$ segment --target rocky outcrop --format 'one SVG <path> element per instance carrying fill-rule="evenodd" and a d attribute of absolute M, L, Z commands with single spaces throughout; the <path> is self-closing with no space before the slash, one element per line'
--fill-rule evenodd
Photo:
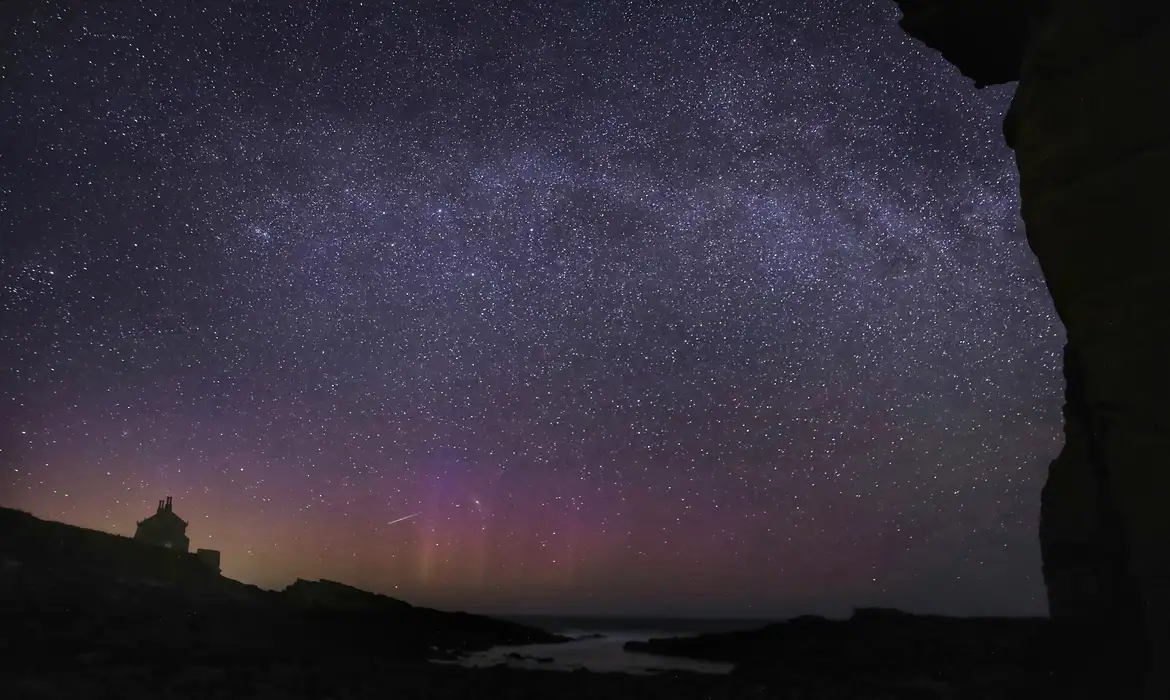
<path fill-rule="evenodd" d="M 409 603 L 390 597 L 369 592 L 341 583 L 323 579 L 316 581 L 298 579 L 282 591 L 282 597 L 290 603 L 311 608 L 322 608 L 340 611 L 391 612 L 404 612 L 413 608 Z"/>
<path fill-rule="evenodd" d="M 858 691 L 867 687 L 900 688 L 905 692 L 971 693 L 976 697 L 991 697 L 1009 690 L 1050 688 L 1052 666 L 1036 644 L 1047 636 L 1047 620 L 1039 618 L 960 618 L 911 614 L 896 610 L 862 608 L 846 621 L 807 616 L 746 631 L 626 643 L 626 651 L 734 663 L 733 677 L 772 688 L 823 687 L 829 678 L 847 688 L 851 682 Z"/>
<path fill-rule="evenodd" d="M 774 665 L 778 663 L 791 664 L 807 668 L 828 664 L 838 671 L 844 666 L 865 667 L 872 666 L 896 672 L 915 671 L 927 672 L 939 661 L 947 663 L 960 658 L 973 661 L 983 657 L 1012 658 L 1022 663 L 1036 661 L 1033 644 L 1045 633 L 1046 621 L 1040 618 L 961 618 L 911 614 L 896 610 L 860 608 L 847 620 L 832 620 L 816 616 L 804 616 L 752 630 L 626 643 L 625 649 L 629 651 L 741 664 L 740 672 L 754 664 Z"/>
<path fill-rule="evenodd" d="M 980 87 L 1011 82 L 1019 79 L 1020 66 L 1026 46 L 1027 34 L 1032 17 L 1046 0 L 961 0 L 957 2 L 932 0 L 895 0 L 904 14 L 899 24 L 906 32 L 937 51 Z"/>
<path fill-rule="evenodd" d="M 1164 467 L 1170 448 L 1170 237 L 1167 233 L 1165 193 L 1170 184 L 1170 40 L 1170 3 L 1100 0 L 899 0 L 904 28 L 982 84 L 1019 80 L 1003 129 L 1020 171 L 1021 208 L 1029 246 L 1038 258 L 1057 311 L 1067 330 L 1065 448 L 1051 466 L 1041 505 L 1041 549 L 1052 617 L 1081 638 L 1073 647 L 1084 651 L 1068 659 L 1068 667 L 1100 666 L 1102 678 L 1148 674 L 1147 697 L 1170 698 L 1170 644 L 1170 512 L 1163 503 L 1170 490 L 1170 471 Z"/>

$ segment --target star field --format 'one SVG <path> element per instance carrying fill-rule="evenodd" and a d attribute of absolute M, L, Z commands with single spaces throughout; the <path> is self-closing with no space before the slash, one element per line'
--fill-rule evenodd
<path fill-rule="evenodd" d="M 478 611 L 758 615 L 840 612 L 862 603 L 956 613 L 1043 613 L 1036 530 L 1040 483 L 1060 441 L 1060 327 L 1020 228 L 1014 164 L 999 132 L 1011 87 L 976 91 L 952 69 L 901 34 L 892 2 L 421 2 L 39 3 L 8 10 L 1 97 L 0 193 L 3 389 L 0 503 L 80 525 L 126 534 L 168 494 L 196 546 L 222 550 L 224 574 L 269 587 L 325 576 L 428 605 Z"/>

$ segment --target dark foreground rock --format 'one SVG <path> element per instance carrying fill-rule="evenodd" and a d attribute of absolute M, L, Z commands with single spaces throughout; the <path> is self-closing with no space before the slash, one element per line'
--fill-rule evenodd
<path fill-rule="evenodd" d="M 566 639 L 531 627 L 479 616 L 430 610 L 330 581 L 298 581 L 282 591 L 267 591 L 221 577 L 192 557 L 146 546 L 129 539 L 36 519 L 23 513 L 0 508 L 0 698 L 25 699 L 310 698 L 357 699 L 474 698 L 478 700 L 538 698 L 688 699 L 974 698 L 1083 697 L 1078 688 L 1056 685 L 1028 648 L 1044 626 L 1040 620 L 957 620 L 921 617 L 885 611 L 861 611 L 848 622 L 803 618 L 753 631 L 680 640 L 656 640 L 630 649 L 737 663 L 731 675 L 704 675 L 673 672 L 650 676 L 496 668 L 473 669 L 442 662 L 497 645 L 547 644 Z"/>
<path fill-rule="evenodd" d="M 1048 622 L 1042 618 L 964 618 L 911 614 L 896 610 L 861 608 L 849 620 L 832 620 L 815 616 L 804 616 L 752 630 L 630 642 L 625 645 L 626 651 L 734 663 L 746 668 L 784 658 L 799 662 L 802 666 L 819 665 L 829 651 L 836 665 L 877 666 L 893 671 L 907 667 L 922 668 L 951 659 L 983 657 L 1024 661 L 1035 658 L 1034 643 L 1043 636 Z"/>
<path fill-rule="evenodd" d="M 1119 690 L 1137 679 L 1121 677 L 1104 668 L 1074 669 L 1052 649 L 1061 649 L 1047 619 L 994 617 L 966 618 L 913 614 L 887 609 L 859 609 L 846 621 L 807 616 L 753 630 L 626 643 L 625 651 L 737 664 L 730 677 L 738 682 L 780 693 L 806 693 L 803 697 L 836 697 L 830 689 L 852 688 L 857 692 L 896 693 L 889 697 L 952 698 L 1045 697 L 1079 698 Z"/>
<path fill-rule="evenodd" d="M 636 698 L 640 700 L 683 700 L 703 698 L 713 700 L 748 700 L 771 697 L 760 690 L 718 679 L 684 675 L 634 676 L 626 674 L 521 670 L 498 667 L 478 669 L 394 661 L 375 663 L 329 659 L 297 664 L 189 664 L 171 669 L 145 663 L 112 665 L 71 663 L 55 674 L 31 674 L 0 671 L 0 687 L 14 692 L 3 697 L 24 700 L 73 700 L 95 698 L 115 698 L 131 700 L 284 699 L 316 698 L 342 700 L 538 700 L 567 700 Z"/>
<path fill-rule="evenodd" d="M 898 678 L 888 674 L 798 673 L 769 682 L 738 676 L 667 673 L 651 676 L 604 673 L 523 670 L 500 667 L 477 669 L 365 655 L 349 658 L 339 655 L 310 656 L 298 661 L 248 657 L 211 659 L 197 656 L 173 661 L 81 655 L 57 658 L 55 665 L 30 668 L 0 663 L 0 686 L 5 698 L 36 700 L 76 700 L 81 698 L 170 699 L 271 699 L 329 698 L 339 700 L 429 699 L 506 700 L 572 700 L 590 698 L 609 700 L 750 700 L 772 698 L 779 700 L 908 700 L 1050 698 L 1126 697 L 1118 694 L 1088 695 L 1073 687 L 1059 688 L 1021 676 L 995 678 L 977 685 L 962 685 L 936 680 L 923 673 Z"/>

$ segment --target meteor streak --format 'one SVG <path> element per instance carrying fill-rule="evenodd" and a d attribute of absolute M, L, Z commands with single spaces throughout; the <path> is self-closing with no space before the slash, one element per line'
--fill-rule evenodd
<path fill-rule="evenodd" d="M 388 525 L 392 525 L 406 520 L 421 514 L 421 512 L 417 512 L 412 514 L 398 518 L 387 523 Z"/>

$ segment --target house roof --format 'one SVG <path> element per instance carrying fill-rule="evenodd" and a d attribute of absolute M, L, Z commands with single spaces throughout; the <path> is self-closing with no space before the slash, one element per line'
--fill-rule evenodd
<path fill-rule="evenodd" d="M 148 523 L 158 526 L 177 527 L 186 527 L 188 523 L 184 521 L 172 511 L 168 510 L 163 510 L 155 513 L 137 524 L 141 525 Z"/>

